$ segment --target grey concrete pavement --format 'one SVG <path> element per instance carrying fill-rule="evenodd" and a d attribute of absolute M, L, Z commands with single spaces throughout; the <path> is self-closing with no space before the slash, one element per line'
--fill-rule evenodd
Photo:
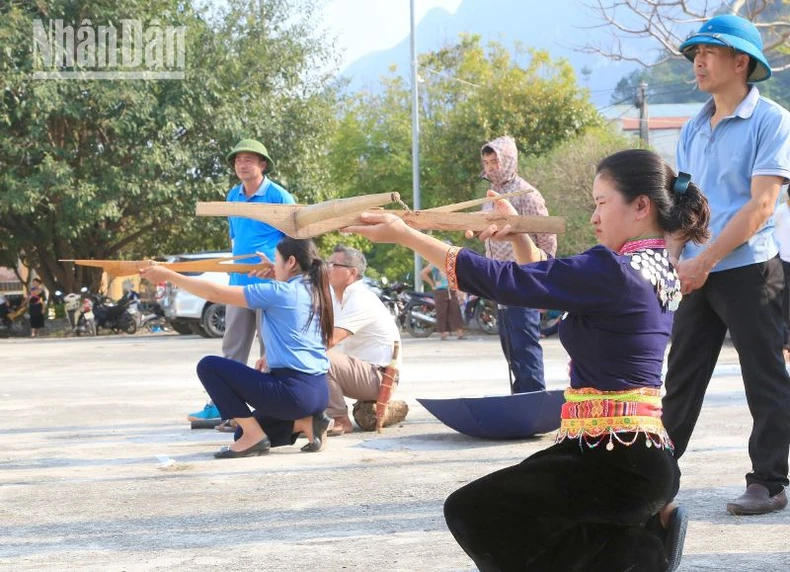
<path fill-rule="evenodd" d="M 333 439 L 321 454 L 303 454 L 298 447 L 277 449 L 267 456 L 234 460 L 215 460 L 211 453 L 231 438 L 212 430 L 191 431 L 184 415 L 203 406 L 204 396 L 193 370 L 200 356 L 220 352 L 220 341 L 172 335 L 143 335 L 74 339 L 0 340 L 0 570 L 203 570 L 211 568 L 278 571 L 347 570 L 459 571 L 475 569 L 446 530 L 441 513 L 444 498 L 463 483 L 516 462 L 551 443 L 552 435 L 516 442 L 479 441 L 454 433 L 421 408 L 414 398 L 507 393 L 507 374 L 496 337 L 474 335 L 466 341 L 404 340 L 404 366 L 398 395 L 412 407 L 407 422 L 380 435 L 360 432 Z M 790 569 L 790 511 L 755 518 L 727 516 L 724 503 L 742 493 L 749 462 L 745 447 L 751 425 L 734 350 L 724 349 L 694 438 L 680 465 L 684 473 L 679 500 L 689 508 L 691 518 L 681 570 L 783 571 Z M 567 357 L 555 338 L 545 341 L 548 382 L 551 388 L 565 387 Z"/>

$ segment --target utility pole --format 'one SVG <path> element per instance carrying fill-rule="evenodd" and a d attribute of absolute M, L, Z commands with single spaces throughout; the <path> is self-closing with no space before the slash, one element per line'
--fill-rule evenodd
<path fill-rule="evenodd" d="M 640 112 L 639 117 L 639 128 L 640 148 L 647 148 L 649 144 L 649 132 L 648 125 L 649 117 L 648 112 L 647 89 L 648 85 L 643 79 L 639 85 L 635 100 L 635 105 Z"/>
<path fill-rule="evenodd" d="M 412 100 L 412 155 L 413 177 L 413 210 L 421 209 L 420 190 L 419 133 L 419 112 L 418 81 L 419 75 L 416 45 L 414 0 L 410 0 L 410 33 Z M 421 277 L 422 265 L 422 259 L 419 254 L 414 253 L 414 289 L 419 292 L 424 291 Z"/>

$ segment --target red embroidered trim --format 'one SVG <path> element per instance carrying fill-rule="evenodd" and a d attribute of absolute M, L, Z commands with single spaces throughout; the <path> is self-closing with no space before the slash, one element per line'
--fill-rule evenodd
<path fill-rule="evenodd" d="M 461 249 L 461 248 L 452 245 L 447 252 L 445 262 L 445 273 L 448 279 L 448 285 L 450 289 L 458 290 L 458 286 L 456 272 L 456 261 L 458 253 Z"/>
<path fill-rule="evenodd" d="M 645 239 L 629 241 L 624 244 L 619 251 L 618 254 L 627 254 L 642 249 L 662 249 L 666 248 L 666 243 L 664 239 L 660 238 L 651 238 L 649 239 Z"/>

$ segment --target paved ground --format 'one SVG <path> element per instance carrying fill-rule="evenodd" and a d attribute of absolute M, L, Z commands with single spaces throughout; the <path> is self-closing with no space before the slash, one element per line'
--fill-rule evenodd
<path fill-rule="evenodd" d="M 213 430 L 191 431 L 183 416 L 202 405 L 204 397 L 193 372 L 199 356 L 219 352 L 219 341 L 170 335 L 145 335 L 74 339 L 0 340 L 0 570 L 205 570 L 209 568 L 276 571 L 349 570 L 457 571 L 475 569 L 445 528 L 440 509 L 445 496 L 465 482 L 516 462 L 553 442 L 551 435 L 515 443 L 472 440 L 447 429 L 416 403 L 415 398 L 506 393 L 506 372 L 495 336 L 448 342 L 405 339 L 405 363 L 400 394 L 413 407 L 407 422 L 380 435 L 359 433 L 332 439 L 326 451 L 311 455 L 300 453 L 297 447 L 280 449 L 264 457 L 219 461 L 210 454 L 230 438 Z M 780 571 L 790 569 L 790 511 L 761 517 L 729 517 L 724 504 L 741 493 L 749 463 L 745 448 L 750 424 L 735 354 L 730 347 L 723 352 L 694 440 L 681 464 L 684 474 L 680 499 L 692 512 L 682 570 Z M 563 388 L 567 358 L 555 338 L 545 342 L 549 386 Z"/>

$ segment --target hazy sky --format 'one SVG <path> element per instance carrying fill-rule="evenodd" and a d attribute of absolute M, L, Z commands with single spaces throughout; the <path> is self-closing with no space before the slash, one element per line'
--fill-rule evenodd
<path fill-rule="evenodd" d="M 324 13 L 324 25 L 330 34 L 335 35 L 338 40 L 338 48 L 344 50 L 341 69 L 368 52 L 388 49 L 396 44 L 409 33 L 410 19 L 410 0 L 328 0 Z M 416 22 L 420 21 L 431 8 L 442 7 L 453 14 L 461 3 L 461 0 L 414 0 Z"/>

